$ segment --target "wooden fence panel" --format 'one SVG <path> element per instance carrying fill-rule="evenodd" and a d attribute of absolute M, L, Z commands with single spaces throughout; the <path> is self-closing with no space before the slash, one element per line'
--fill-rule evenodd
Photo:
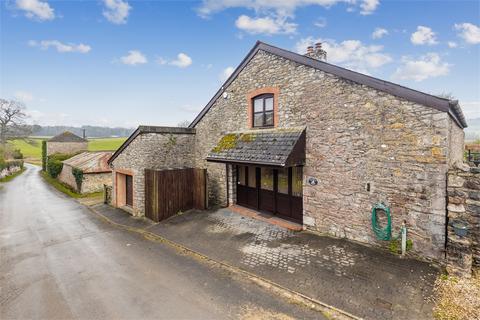
<path fill-rule="evenodd" d="M 150 219 L 157 222 L 174 215 L 180 211 L 188 210 L 193 208 L 202 209 L 206 209 L 206 169 L 185 168 L 187 169 L 161 170 L 155 170 L 145 169 L 145 215 Z"/>

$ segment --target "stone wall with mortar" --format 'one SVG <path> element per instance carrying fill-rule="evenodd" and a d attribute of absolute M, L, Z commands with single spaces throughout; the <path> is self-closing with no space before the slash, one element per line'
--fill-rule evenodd
<path fill-rule="evenodd" d="M 144 169 L 160 169 L 190 167 L 194 167 L 194 160 L 193 153 L 195 140 L 193 134 L 150 133 L 143 133 L 138 136 L 112 161 L 113 169 L 113 184 L 114 188 L 112 202 L 114 205 L 116 196 L 115 187 L 115 183 L 116 171 L 130 171 L 133 175 L 133 214 L 137 216 L 144 216 L 144 207 L 145 203 L 144 192 Z"/>
<path fill-rule="evenodd" d="M 282 58 L 260 50 L 238 76 L 225 90 L 229 96 L 217 98 L 209 111 L 196 126 L 195 158 L 197 167 L 208 168 L 209 204 L 226 205 L 226 172 L 224 164 L 210 163 L 204 159 L 225 133 L 249 129 L 248 116 L 249 97 L 251 92 L 267 87 L 278 89 L 277 127 L 292 127 L 307 126 L 306 164 L 304 168 L 304 222 L 309 228 L 336 236 L 384 246 L 389 244 L 376 240 L 371 230 L 370 213 L 372 204 L 383 201 L 392 208 L 394 233 L 398 231 L 402 222 L 406 219 L 414 252 L 433 259 L 441 259 L 444 253 L 446 209 L 446 175 L 449 165 L 449 160 L 463 142 L 458 133 L 453 140 L 453 132 L 461 131 L 447 114 L 338 77 Z M 309 177 L 316 177 L 319 182 L 317 186 L 309 186 L 305 182 Z"/>
<path fill-rule="evenodd" d="M 447 253 L 447 271 L 452 274 L 456 275 L 467 276 L 471 276 L 472 265 L 480 268 L 480 168 L 461 165 L 455 169 L 451 169 L 448 174 L 448 217 L 449 223 L 448 230 Z M 460 221 L 466 223 L 468 232 L 466 236 L 460 236 L 455 234 L 453 224 Z"/>
<path fill-rule="evenodd" d="M 47 156 L 53 154 L 57 153 L 64 154 L 76 154 L 88 150 L 88 142 L 48 142 L 46 143 L 47 147 Z"/>
<path fill-rule="evenodd" d="M 99 192 L 104 190 L 104 185 L 111 186 L 112 184 L 112 175 L 109 171 L 104 173 L 90 173 L 84 174 L 84 178 L 82 184 L 82 188 L 81 193 L 88 193 Z"/>
<path fill-rule="evenodd" d="M 87 193 L 98 192 L 103 190 L 103 184 L 112 186 L 112 175 L 110 172 L 100 173 L 86 173 L 83 175 L 83 179 L 81 187 L 81 190 L 77 190 L 77 184 L 74 176 L 72 173 L 72 167 L 68 165 L 64 164 L 61 172 L 58 177 L 58 180 L 66 184 L 75 190 L 80 193 Z"/>

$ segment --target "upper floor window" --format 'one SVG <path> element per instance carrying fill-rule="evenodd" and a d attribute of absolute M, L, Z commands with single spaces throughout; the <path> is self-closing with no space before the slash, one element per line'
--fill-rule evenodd
<path fill-rule="evenodd" d="M 274 126 L 274 98 L 273 94 L 263 94 L 253 98 L 253 127 L 265 127 Z"/>

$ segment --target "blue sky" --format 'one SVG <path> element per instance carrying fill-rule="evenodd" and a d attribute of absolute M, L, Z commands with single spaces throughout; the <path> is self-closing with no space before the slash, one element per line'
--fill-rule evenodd
<path fill-rule="evenodd" d="M 140 124 L 175 125 L 184 120 L 192 120 L 213 95 L 233 68 L 237 66 L 258 39 L 303 54 L 307 45 L 322 40 L 329 62 L 429 93 L 450 93 L 459 99 L 468 119 L 480 118 L 480 1 L 404 1 L 366 0 L 294 0 L 158 1 L 102 0 L 94 1 L 1 0 L 0 97 L 25 102 L 31 116 L 30 121 L 38 124 L 97 125 L 134 127 Z"/>

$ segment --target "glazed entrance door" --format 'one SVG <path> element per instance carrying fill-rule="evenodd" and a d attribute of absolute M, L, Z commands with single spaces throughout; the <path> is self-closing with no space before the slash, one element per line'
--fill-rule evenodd
<path fill-rule="evenodd" d="M 257 168 L 250 166 L 237 166 L 237 203 L 243 206 L 249 207 L 254 209 L 258 209 L 257 175 Z"/>
<path fill-rule="evenodd" d="M 302 182 L 303 178 L 302 167 L 295 167 L 276 169 L 267 167 L 237 166 L 237 204 L 257 210 L 273 213 L 282 217 L 300 222 L 303 220 Z"/>
<path fill-rule="evenodd" d="M 275 213 L 275 203 L 274 180 L 274 169 L 263 167 L 260 170 L 260 178 L 259 201 L 259 210 Z"/>

